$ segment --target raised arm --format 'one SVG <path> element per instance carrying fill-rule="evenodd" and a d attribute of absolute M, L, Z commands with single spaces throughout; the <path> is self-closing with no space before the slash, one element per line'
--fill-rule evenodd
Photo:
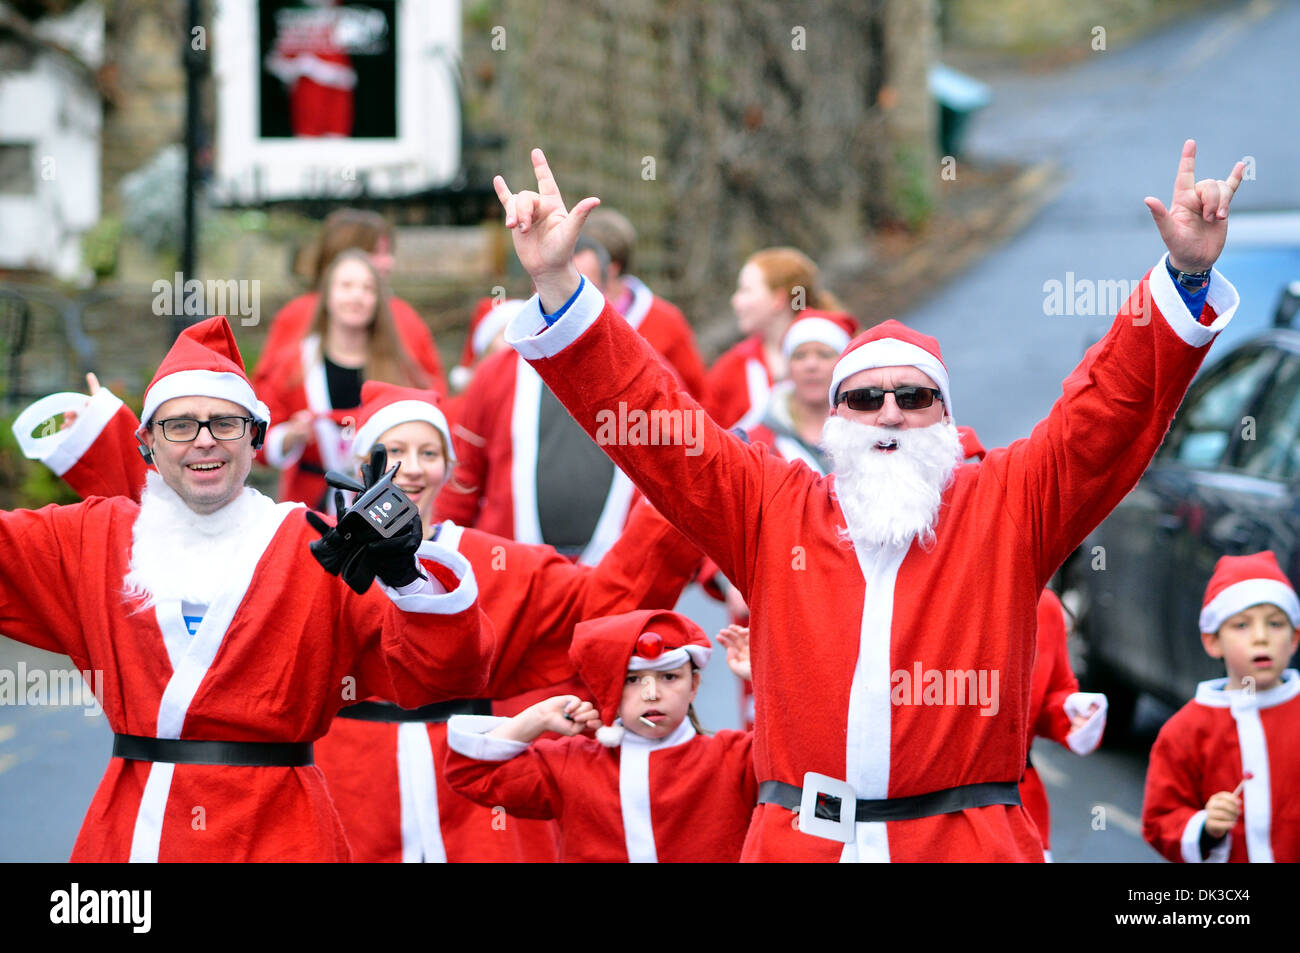
<path fill-rule="evenodd" d="M 1183 148 L 1170 209 L 1152 197 L 1146 200 L 1169 252 L 1141 281 L 1117 316 L 1108 334 L 1092 348 L 1063 384 L 1063 395 L 1029 438 L 989 455 L 984 466 L 1004 484 L 1008 513 L 1033 545 L 1043 584 L 1060 563 L 1136 484 L 1159 446 L 1211 342 L 1228 323 L 1239 301 L 1235 290 L 1217 271 L 1209 275 L 1203 292 L 1180 293 L 1167 261 L 1179 272 L 1210 272 L 1226 237 L 1228 207 L 1245 167 L 1238 162 L 1228 180 L 1194 180 L 1195 143 L 1189 139 Z"/>
<path fill-rule="evenodd" d="M 26 458 L 41 462 L 60 477 L 80 496 L 128 497 L 138 502 L 145 483 L 146 464 L 137 449 L 135 434 L 139 422 L 132 410 L 89 374 L 87 378 L 90 391 L 90 398 L 74 393 L 60 393 L 41 399 L 23 411 L 13 424 L 14 434 Z M 57 414 L 64 414 L 65 421 L 62 429 L 54 430 L 50 422 Z"/>
<path fill-rule="evenodd" d="M 792 471 L 789 465 L 743 443 L 715 424 L 685 392 L 649 346 L 603 298 L 595 288 L 583 282 L 571 263 L 572 247 L 585 216 L 598 201 L 589 197 L 567 212 L 541 150 L 532 153 L 539 191 L 511 193 L 500 176 L 495 181 L 520 260 L 532 277 L 539 293 L 507 327 L 506 339 L 534 367 L 571 414 L 668 520 L 705 552 L 746 593 L 764 496 Z"/>

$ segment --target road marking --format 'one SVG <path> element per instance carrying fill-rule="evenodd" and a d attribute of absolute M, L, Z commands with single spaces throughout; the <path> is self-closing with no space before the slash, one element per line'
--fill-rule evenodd
<path fill-rule="evenodd" d="M 16 732 L 16 726 L 12 725 L 0 725 L 0 743 L 6 742 L 15 736 Z"/>
<path fill-rule="evenodd" d="M 0 755 L 0 774 L 2 774 L 11 767 L 18 763 L 18 759 L 17 755 L 11 754 Z"/>
<path fill-rule="evenodd" d="M 1108 825 L 1112 822 L 1125 832 L 1136 837 L 1141 837 L 1141 823 L 1139 819 L 1119 806 L 1106 802 L 1099 802 L 1098 806 L 1104 808 L 1106 821 Z"/>

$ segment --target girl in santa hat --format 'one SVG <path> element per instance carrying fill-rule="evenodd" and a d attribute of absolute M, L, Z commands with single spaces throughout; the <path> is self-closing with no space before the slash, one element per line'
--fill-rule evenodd
<path fill-rule="evenodd" d="M 758 794 L 749 732 L 725 731 L 706 737 L 693 717 L 692 703 L 712 648 L 698 626 L 680 614 L 664 611 L 640 611 L 585 622 L 576 627 L 570 653 L 597 705 L 564 695 L 542 701 L 510 719 L 455 715 L 448 724 L 447 778 L 454 789 L 482 805 L 500 807 L 523 816 L 558 820 L 561 860 L 593 862 L 737 862 Z M 723 640 L 733 672 L 748 678 L 748 640 L 737 633 Z M 571 737 L 536 741 L 546 730 Z"/>
<path fill-rule="evenodd" d="M 361 403 L 361 383 L 371 379 L 413 387 L 429 386 L 428 375 L 407 353 L 396 330 L 380 277 L 366 253 L 356 248 L 339 254 L 324 274 L 311 330 L 294 352 L 281 353 L 282 361 L 264 396 L 277 423 L 267 434 L 265 460 L 282 471 L 279 494 L 281 500 L 301 501 L 321 510 L 329 507 L 323 473 L 328 470 L 348 470 L 350 443 L 344 432 L 347 420 Z"/>
<path fill-rule="evenodd" d="M 773 385 L 788 376 L 788 356 L 782 352 L 783 337 L 805 307 L 841 312 L 839 301 L 821 287 L 818 267 L 803 253 L 792 247 L 765 248 L 750 257 L 740 271 L 731 303 L 739 328 L 746 338 L 720 356 L 706 376 L 703 405 L 713 419 L 723 426 L 751 426 L 761 418 Z"/>
<path fill-rule="evenodd" d="M 634 509 L 627 533 L 596 567 L 576 566 L 548 547 L 528 545 L 431 519 L 433 500 L 456 461 L 452 440 L 435 393 L 371 381 L 364 385 L 352 456 L 359 466 L 376 446 L 386 449 L 386 464 L 401 463 L 393 482 L 418 506 L 426 536 L 466 557 L 478 570 L 480 604 L 496 629 L 498 648 L 484 698 L 458 700 L 409 711 L 375 698 L 344 708 L 315 750 L 357 861 L 552 861 L 557 858 L 553 825 L 481 806 L 452 791 L 443 776 L 448 717 L 458 714 L 514 713 L 514 697 L 568 683 L 576 674 L 567 649 L 574 624 L 587 617 L 643 606 L 673 605 L 698 562 L 698 553 L 646 503 Z"/>
<path fill-rule="evenodd" d="M 1224 660 L 1228 677 L 1200 683 L 1194 698 L 1163 726 L 1151 751 L 1143 808 L 1143 835 L 1167 859 L 1176 862 L 1300 862 L 1300 674 L 1287 667 L 1300 641 L 1300 599 L 1270 550 L 1247 556 L 1226 556 L 1219 559 L 1205 595 L 1200 619 L 1201 641 L 1209 656 Z"/>

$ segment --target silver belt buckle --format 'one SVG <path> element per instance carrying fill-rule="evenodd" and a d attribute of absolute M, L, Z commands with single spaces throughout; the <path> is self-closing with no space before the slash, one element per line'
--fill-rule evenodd
<path fill-rule="evenodd" d="M 804 776 L 798 822 L 800 832 L 846 844 L 854 843 L 856 831 L 856 792 L 847 782 L 814 772 L 806 772 Z M 838 821 L 816 817 L 817 799 L 819 795 L 840 798 L 840 812 Z"/>

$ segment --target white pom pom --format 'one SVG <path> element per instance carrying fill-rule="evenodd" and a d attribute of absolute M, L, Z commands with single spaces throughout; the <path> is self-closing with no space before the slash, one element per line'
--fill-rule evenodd
<path fill-rule="evenodd" d="M 601 744 L 608 747 L 618 747 L 622 742 L 625 730 L 621 725 L 615 725 L 609 726 L 601 725 L 596 731 L 595 736 L 597 741 Z"/>
<path fill-rule="evenodd" d="M 449 374 L 449 383 L 452 390 L 457 392 L 462 391 L 467 387 L 473 376 L 473 371 L 469 368 L 459 365 L 452 368 Z"/>

